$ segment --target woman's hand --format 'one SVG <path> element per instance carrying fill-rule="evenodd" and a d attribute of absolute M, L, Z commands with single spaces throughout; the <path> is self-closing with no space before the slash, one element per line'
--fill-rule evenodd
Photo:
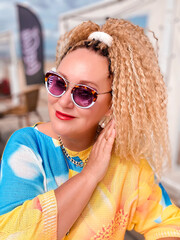
<path fill-rule="evenodd" d="M 86 175 L 89 178 L 94 178 L 97 183 L 102 180 L 106 173 L 110 162 L 112 149 L 115 138 L 115 124 L 113 120 L 111 120 L 103 130 L 99 136 L 93 147 L 87 164 L 84 168 L 81 173 Z"/>
<path fill-rule="evenodd" d="M 79 216 L 88 202 L 92 195 L 99 181 L 101 181 L 107 171 L 111 157 L 111 153 L 115 137 L 115 128 L 114 130 L 115 125 L 112 120 L 101 133 L 93 147 L 87 164 L 81 172 L 71 178 L 55 190 L 55 195 L 57 200 L 58 218 L 57 223 L 58 229 L 57 233 L 58 239 L 61 239 L 71 227 Z"/>

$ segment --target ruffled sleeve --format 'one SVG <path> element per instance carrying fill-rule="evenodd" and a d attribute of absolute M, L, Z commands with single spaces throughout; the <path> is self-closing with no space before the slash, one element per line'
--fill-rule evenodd
<path fill-rule="evenodd" d="M 0 239 L 3 240 L 9 239 L 14 240 L 32 240 L 30 239 L 37 240 L 41 239 L 46 240 L 56 240 L 57 228 L 57 212 L 56 199 L 53 190 L 36 197 L 32 200 L 27 201 L 22 205 L 16 208 L 10 212 L 0 216 Z"/>
<path fill-rule="evenodd" d="M 39 240 L 41 239 L 46 240 L 56 240 L 57 222 L 57 212 L 56 199 L 54 194 L 54 190 L 47 191 L 46 186 L 47 181 L 45 171 L 44 171 L 42 158 L 37 149 L 38 145 L 32 128 L 25 128 L 27 129 L 22 129 L 14 133 L 9 140 L 4 151 L 1 163 L 0 180 L 0 239 L 5 240 L 9 239 L 14 240 Z"/>
<path fill-rule="evenodd" d="M 157 182 L 152 170 L 146 161 L 143 161 L 141 166 L 139 182 L 138 191 L 138 200 L 135 214 L 132 221 L 132 225 L 134 225 L 134 229 L 145 236 L 145 239 L 151 240 L 163 238 L 168 237 L 180 237 L 180 209 L 176 206 L 174 204 L 170 199 L 167 193 L 162 184 Z"/>

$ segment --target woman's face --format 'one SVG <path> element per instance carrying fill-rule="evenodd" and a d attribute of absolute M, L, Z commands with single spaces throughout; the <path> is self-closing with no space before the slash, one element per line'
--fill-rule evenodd
<path fill-rule="evenodd" d="M 91 87 L 95 89 L 100 93 L 107 92 L 111 90 L 111 80 L 107 77 L 109 76 L 108 67 L 108 60 L 104 57 L 99 55 L 93 51 L 88 50 L 84 48 L 79 49 L 75 50 L 65 56 L 58 67 L 57 72 L 70 82 L 70 85 L 66 93 L 62 96 L 58 98 L 52 96 L 48 93 L 48 104 L 49 112 L 52 128 L 55 134 L 59 134 L 64 138 L 89 138 L 93 139 L 99 122 L 103 117 L 107 113 L 111 106 L 111 93 L 100 95 L 99 94 L 95 103 L 92 107 L 85 109 L 80 108 L 74 104 L 71 98 L 71 90 L 75 84 L 83 84 Z"/>

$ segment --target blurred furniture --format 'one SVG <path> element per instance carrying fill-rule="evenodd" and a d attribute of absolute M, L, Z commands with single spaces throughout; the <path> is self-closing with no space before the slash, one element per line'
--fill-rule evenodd
<path fill-rule="evenodd" d="M 173 202 L 179 207 L 180 207 L 180 166 L 177 165 L 173 167 L 166 172 L 166 175 L 163 176 L 161 181 L 164 187 L 168 193 L 168 194 Z"/>
<path fill-rule="evenodd" d="M 14 106 L 8 106 L 6 110 L 0 111 L 0 117 L 3 118 L 9 115 L 16 115 L 19 119 L 19 126 L 21 129 L 22 125 L 22 118 L 24 117 L 26 121 L 26 125 L 29 126 L 30 126 L 29 114 L 33 112 L 34 113 L 36 114 L 38 118 L 41 122 L 43 121 L 41 116 L 38 112 L 37 110 L 38 102 L 40 87 L 39 85 L 33 85 L 35 86 L 30 86 L 26 88 L 23 92 L 18 95 L 19 100 L 19 104 Z"/>
<path fill-rule="evenodd" d="M 143 240 L 146 238 L 142 237 L 144 236 L 138 233 L 133 230 L 131 231 L 126 231 L 125 238 L 123 239 L 128 240 Z"/>

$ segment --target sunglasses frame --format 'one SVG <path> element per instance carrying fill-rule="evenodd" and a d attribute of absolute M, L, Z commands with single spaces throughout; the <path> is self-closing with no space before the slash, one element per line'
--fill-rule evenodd
<path fill-rule="evenodd" d="M 106 94 L 108 93 L 112 93 L 112 90 L 107 92 L 102 93 L 98 93 L 95 89 L 89 86 L 82 84 L 77 84 L 72 88 L 71 93 L 71 98 L 74 104 L 78 107 L 84 109 L 91 108 L 89 107 L 93 106 L 97 99 L 98 95 Z M 61 97 L 66 93 L 68 89 L 70 84 L 69 81 L 64 78 L 64 77 L 57 73 L 51 70 L 51 71 L 46 72 L 45 77 L 45 85 L 48 92 L 48 93 L 54 97 Z M 89 105 L 85 107 L 78 105 L 75 101 L 73 96 L 75 89 L 80 88 L 78 87 L 83 87 L 85 89 L 90 89 L 92 93 L 94 98 L 93 99 L 92 103 Z M 54 75 L 61 78 L 65 83 L 65 87 L 66 87 L 65 91 L 61 94 L 59 95 L 55 95 L 49 91 L 48 84 L 47 85 L 48 79 L 48 78 L 50 75 Z"/>

